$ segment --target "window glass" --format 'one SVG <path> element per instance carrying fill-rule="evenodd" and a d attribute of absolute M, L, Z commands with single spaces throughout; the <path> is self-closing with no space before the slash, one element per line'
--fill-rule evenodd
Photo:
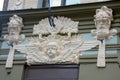
<path fill-rule="evenodd" d="M 66 0 L 66 5 L 71 5 L 76 4 L 89 3 L 98 2 L 107 1 L 111 1 L 109 0 Z"/>
<path fill-rule="evenodd" d="M 58 6 L 62 6 L 65 1 L 66 0 L 50 0 L 50 5 L 52 7 Z M 49 1 L 48 3 L 49 0 L 43 0 L 43 2 L 42 6 L 44 7 L 48 7 L 48 5 Z"/>
<path fill-rule="evenodd" d="M 52 7 L 57 6 L 61 6 L 61 0 L 50 0 L 50 4 Z"/>
<path fill-rule="evenodd" d="M 0 11 L 2 11 L 3 7 L 4 0 L 0 0 Z"/>
<path fill-rule="evenodd" d="M 66 5 L 78 4 L 80 4 L 80 0 L 66 0 Z"/>
<path fill-rule="evenodd" d="M 72 5 L 86 3 L 91 3 L 98 2 L 109 1 L 111 0 L 50 0 L 50 6 L 52 7 L 59 6 L 63 6 Z M 48 7 L 48 0 L 43 0 L 43 7 Z"/>

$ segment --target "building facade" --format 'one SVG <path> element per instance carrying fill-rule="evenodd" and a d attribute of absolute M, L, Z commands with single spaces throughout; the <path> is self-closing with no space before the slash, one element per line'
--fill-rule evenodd
<path fill-rule="evenodd" d="M 47 2 L 44 2 L 48 0 L 40 0 L 42 1 L 36 0 L 23 0 L 9 0 L 7 6 L 9 7 L 5 8 L 9 11 L 1 11 L 0 14 L 1 37 L 0 48 L 0 80 L 46 80 L 50 79 L 59 80 L 89 80 L 119 80 L 120 76 L 119 77 L 120 71 L 120 39 L 119 41 L 120 33 L 119 35 L 120 29 L 120 1 L 107 1 L 103 2 L 85 3 L 81 0 L 84 4 L 70 5 L 65 6 L 65 2 L 61 0 L 60 6 L 52 7 L 51 13 L 51 17 L 52 16 L 57 18 L 53 18 L 57 29 L 59 31 L 54 33 L 54 29 L 53 31 L 50 31 L 45 29 L 50 28 L 52 30 L 49 26 L 49 21 L 46 21 L 48 14 Z M 96 24 L 101 23 L 101 16 L 103 21 L 103 17 L 107 18 L 111 22 L 107 21 L 111 24 L 109 27 L 107 22 L 106 23 L 105 30 L 108 25 L 110 31 L 112 28 L 117 30 L 117 34 L 111 38 L 110 39 L 106 38 L 105 34 L 97 35 L 98 42 L 99 41 L 102 45 L 102 40 L 106 41 L 105 42 L 105 48 L 103 48 L 101 53 L 105 52 L 105 67 L 101 62 L 102 66 L 97 65 L 98 59 L 98 54 L 100 49 L 100 45 L 94 46 L 92 45 L 95 45 L 95 43 L 90 43 L 93 48 L 87 51 L 80 51 L 79 50 L 87 49 L 89 47 L 88 46 L 82 49 L 80 48 L 76 49 L 78 47 L 72 47 L 77 44 L 81 46 L 83 44 L 80 44 L 81 40 L 85 41 L 84 42 L 96 40 L 92 34 L 91 35 L 91 30 L 96 30 L 100 26 Z M 71 43 L 77 42 L 75 44 L 70 46 L 70 43 L 68 48 L 74 49 L 71 54 L 70 51 L 62 48 L 58 48 L 60 53 L 64 52 L 64 50 L 66 54 L 70 53 L 71 55 L 64 58 L 63 60 L 63 57 L 67 55 L 65 55 L 61 57 L 56 57 L 58 59 L 54 60 L 50 59 L 55 57 L 48 54 L 45 54 L 45 57 L 40 54 L 45 52 L 40 50 L 43 48 L 35 49 L 35 50 L 30 47 L 41 46 L 44 47 L 45 43 L 47 46 L 52 45 L 53 47 L 53 44 L 58 45 L 63 44 L 63 40 L 66 44 L 66 41 Z M 11 49 L 13 49 L 9 43 L 16 43 L 15 45 L 18 44 L 23 46 L 21 47 L 15 47 L 15 52 L 13 60 L 13 64 L 11 68 L 9 64 L 8 64 L 7 68 L 6 66 L 8 57 Z M 2 37 L 6 35 L 9 36 L 16 36 L 16 32 L 19 37 L 16 42 L 16 38 L 12 37 L 12 39 L 7 38 L 9 37 L 3 39 Z M 103 14 L 105 10 L 108 15 L 108 16 L 101 15 L 101 13 L 100 13 L 103 9 L 102 15 Z M 50 60 L 48 61 L 45 59 L 46 55 L 49 56 Z M 40 51 L 39 56 L 35 56 L 34 53 L 35 54 Z M 79 51 L 79 53 L 74 55 L 72 54 L 73 53 L 77 51 Z M 25 34 L 24 38 L 20 38 L 22 34 Z M 103 63 L 104 61 L 104 57 L 102 54 L 102 61 Z M 103 7 L 101 6 L 107 6 L 108 10 L 106 11 L 106 7 L 101 8 Z M 37 26 L 41 26 L 43 28 L 38 29 Z M 58 33 L 56 38 L 54 40 L 54 34 L 56 37 L 56 33 Z M 30 49 L 25 51 L 22 49 L 26 49 L 26 47 Z M 66 40 L 64 37 L 65 35 L 65 38 L 67 34 L 68 39 Z M 14 19 L 18 19 L 18 23 L 14 20 Z M 80 35 L 81 36 L 76 38 L 76 35 Z M 20 39 L 23 42 L 18 43 Z M 58 35 L 63 37 L 59 38 L 58 39 Z M 112 19 L 110 16 L 112 11 Z M 44 39 L 44 43 L 40 40 Z M 54 42 L 54 41 L 58 42 L 57 44 L 52 42 Z M 58 54 L 54 56 L 58 56 L 62 54 Z M 103 28 L 99 28 L 98 30 L 100 29 L 104 30 Z M 65 32 L 63 31 L 60 30 L 65 29 Z M 107 32 L 106 29 L 103 33 Z M 96 15 L 100 15 L 98 18 Z M 22 26 L 19 29 L 18 26 Z M 40 41 L 41 45 L 38 45 Z M 47 43 L 51 41 L 51 44 Z M 32 54 L 32 59 L 30 54 L 30 53 Z M 72 58 L 69 56 L 73 55 Z M 8 61 L 8 63 L 11 63 L 9 60 Z M 66 28 L 65 26 L 70 26 Z M 109 35 L 110 35 L 114 33 L 110 33 Z M 52 35 L 52 39 L 51 36 L 48 35 Z M 99 22 L 96 21 L 98 20 Z M 62 28 L 60 27 L 63 26 Z M 10 33 L 11 30 L 11 35 Z M 45 38 L 47 37 L 48 39 Z M 34 46 L 33 45 L 35 42 Z M 11 45 L 14 46 L 13 44 Z"/>

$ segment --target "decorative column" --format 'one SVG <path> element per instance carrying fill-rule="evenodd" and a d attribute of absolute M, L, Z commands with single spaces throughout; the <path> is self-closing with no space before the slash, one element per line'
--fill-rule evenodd
<path fill-rule="evenodd" d="M 11 48 L 10 49 L 6 63 L 6 66 L 4 67 L 8 68 L 12 68 L 13 60 L 15 49 L 14 50 L 15 45 L 16 45 L 22 41 L 25 37 L 25 35 L 21 34 L 23 35 L 19 35 L 21 31 L 21 29 L 24 25 L 23 26 L 22 18 L 17 16 L 18 15 L 12 15 L 14 16 L 10 17 L 10 22 L 8 24 L 8 30 L 9 34 L 4 36 L 4 38 L 7 42 L 8 44 Z"/>
<path fill-rule="evenodd" d="M 97 9 L 96 11 L 96 15 L 93 17 L 95 17 L 95 21 L 94 19 L 96 28 L 95 30 L 91 30 L 91 32 L 95 37 L 96 39 L 100 41 L 99 46 L 99 48 L 97 60 L 97 66 L 100 67 L 105 67 L 105 40 L 108 39 L 112 38 L 115 34 L 116 36 L 117 30 L 115 29 L 111 29 L 110 31 L 111 21 L 113 20 L 112 9 L 105 7 L 107 6 L 102 6 L 101 9 Z"/>

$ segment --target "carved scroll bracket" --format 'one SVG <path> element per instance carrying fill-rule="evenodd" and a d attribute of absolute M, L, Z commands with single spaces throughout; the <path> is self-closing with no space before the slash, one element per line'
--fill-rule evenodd
<path fill-rule="evenodd" d="M 116 36 L 117 30 L 115 29 L 111 29 L 110 31 L 111 21 L 113 20 L 112 9 L 105 7 L 107 6 L 102 6 L 101 9 L 97 9 L 96 11 L 96 15 L 93 17 L 95 17 L 95 21 L 94 19 L 96 28 L 97 29 L 91 30 L 91 32 L 95 37 L 96 39 L 100 41 L 99 46 L 98 56 L 97 61 L 97 66 L 100 67 L 105 67 L 105 40 L 107 39 L 111 39 L 115 34 Z"/>

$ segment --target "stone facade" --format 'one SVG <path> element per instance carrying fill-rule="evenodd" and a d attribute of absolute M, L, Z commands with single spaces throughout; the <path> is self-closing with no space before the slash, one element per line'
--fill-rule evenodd
<path fill-rule="evenodd" d="M 76 80 L 119 80 L 120 78 L 120 36 L 120 1 L 107 1 L 109 2 L 101 3 L 92 3 L 81 5 L 80 4 L 73 6 L 61 7 L 52 9 L 52 14 L 55 16 L 65 16 L 70 18 L 75 21 L 79 21 L 78 30 L 79 28 L 79 33 L 82 34 L 84 41 L 86 40 L 90 40 L 94 39 L 92 35 L 90 34 L 90 30 L 96 28 L 94 23 L 94 19 L 93 15 L 95 14 L 95 10 L 98 9 L 100 9 L 101 6 L 107 6 L 113 10 L 114 12 L 113 17 L 114 19 L 111 24 L 111 28 L 116 28 L 118 31 L 117 35 L 111 39 L 107 41 L 106 42 L 106 56 L 105 54 L 106 60 L 106 67 L 102 68 L 100 68 L 96 67 L 97 57 L 96 47 L 91 50 L 83 53 L 81 54 L 84 54 L 80 56 L 80 58 L 78 66 L 80 66 L 79 69 Z M 36 26 L 39 22 L 39 20 L 41 20 L 48 15 L 48 9 L 46 8 L 43 10 L 38 9 L 36 10 L 29 10 L 29 9 L 18 11 L 8 11 L 0 12 L 0 26 L 3 27 L 2 30 L 2 35 L 8 34 L 7 31 L 7 26 L 8 28 L 7 22 L 8 22 L 10 17 L 15 14 L 18 15 L 23 18 L 24 23 L 25 25 L 23 29 L 22 30 L 22 34 L 24 34 L 27 36 L 25 37 L 30 37 L 32 34 L 33 25 L 36 24 Z M 23 80 L 25 75 L 26 67 L 29 67 L 27 66 L 26 65 L 26 54 L 22 53 L 16 51 L 14 58 L 14 64 L 10 74 L 10 70 L 5 68 L 5 65 L 7 58 L 9 50 L 9 48 L 4 48 L 6 47 L 4 42 L 0 42 L 0 47 L 1 45 L 0 52 L 0 80 Z M 51 74 L 53 73 L 53 69 L 52 67 L 56 67 L 53 65 L 51 65 Z M 48 70 L 44 68 L 45 69 L 39 70 L 36 71 Z M 71 69 L 70 67 L 66 67 L 66 69 Z M 35 64 L 37 65 L 36 67 L 40 66 L 39 64 Z M 24 41 L 27 42 L 27 40 Z M 75 66 L 72 67 L 75 68 Z"/>
<path fill-rule="evenodd" d="M 38 2 L 38 0 L 23 0 L 25 1 L 24 5 L 24 9 L 33 8 L 37 8 Z"/>
<path fill-rule="evenodd" d="M 38 0 L 9 0 L 8 5 L 7 11 L 8 10 L 15 10 L 24 9 L 33 8 L 37 8 Z"/>
<path fill-rule="evenodd" d="M 13 10 L 26 9 L 30 9 L 39 8 L 37 7 L 40 6 L 39 7 L 42 6 L 42 1 L 44 0 L 38 1 L 40 0 L 9 0 L 8 5 L 7 11 L 8 10 Z M 79 1 L 77 0 L 79 4 L 80 1 L 80 4 L 85 3 L 99 2 L 104 1 L 111 1 L 109 0 L 81 0 Z M 66 4 L 67 4 L 67 3 L 66 2 Z M 70 5 L 70 4 L 69 3 L 69 5 Z M 39 5 L 38 5 L 38 4 L 39 4 Z"/>

